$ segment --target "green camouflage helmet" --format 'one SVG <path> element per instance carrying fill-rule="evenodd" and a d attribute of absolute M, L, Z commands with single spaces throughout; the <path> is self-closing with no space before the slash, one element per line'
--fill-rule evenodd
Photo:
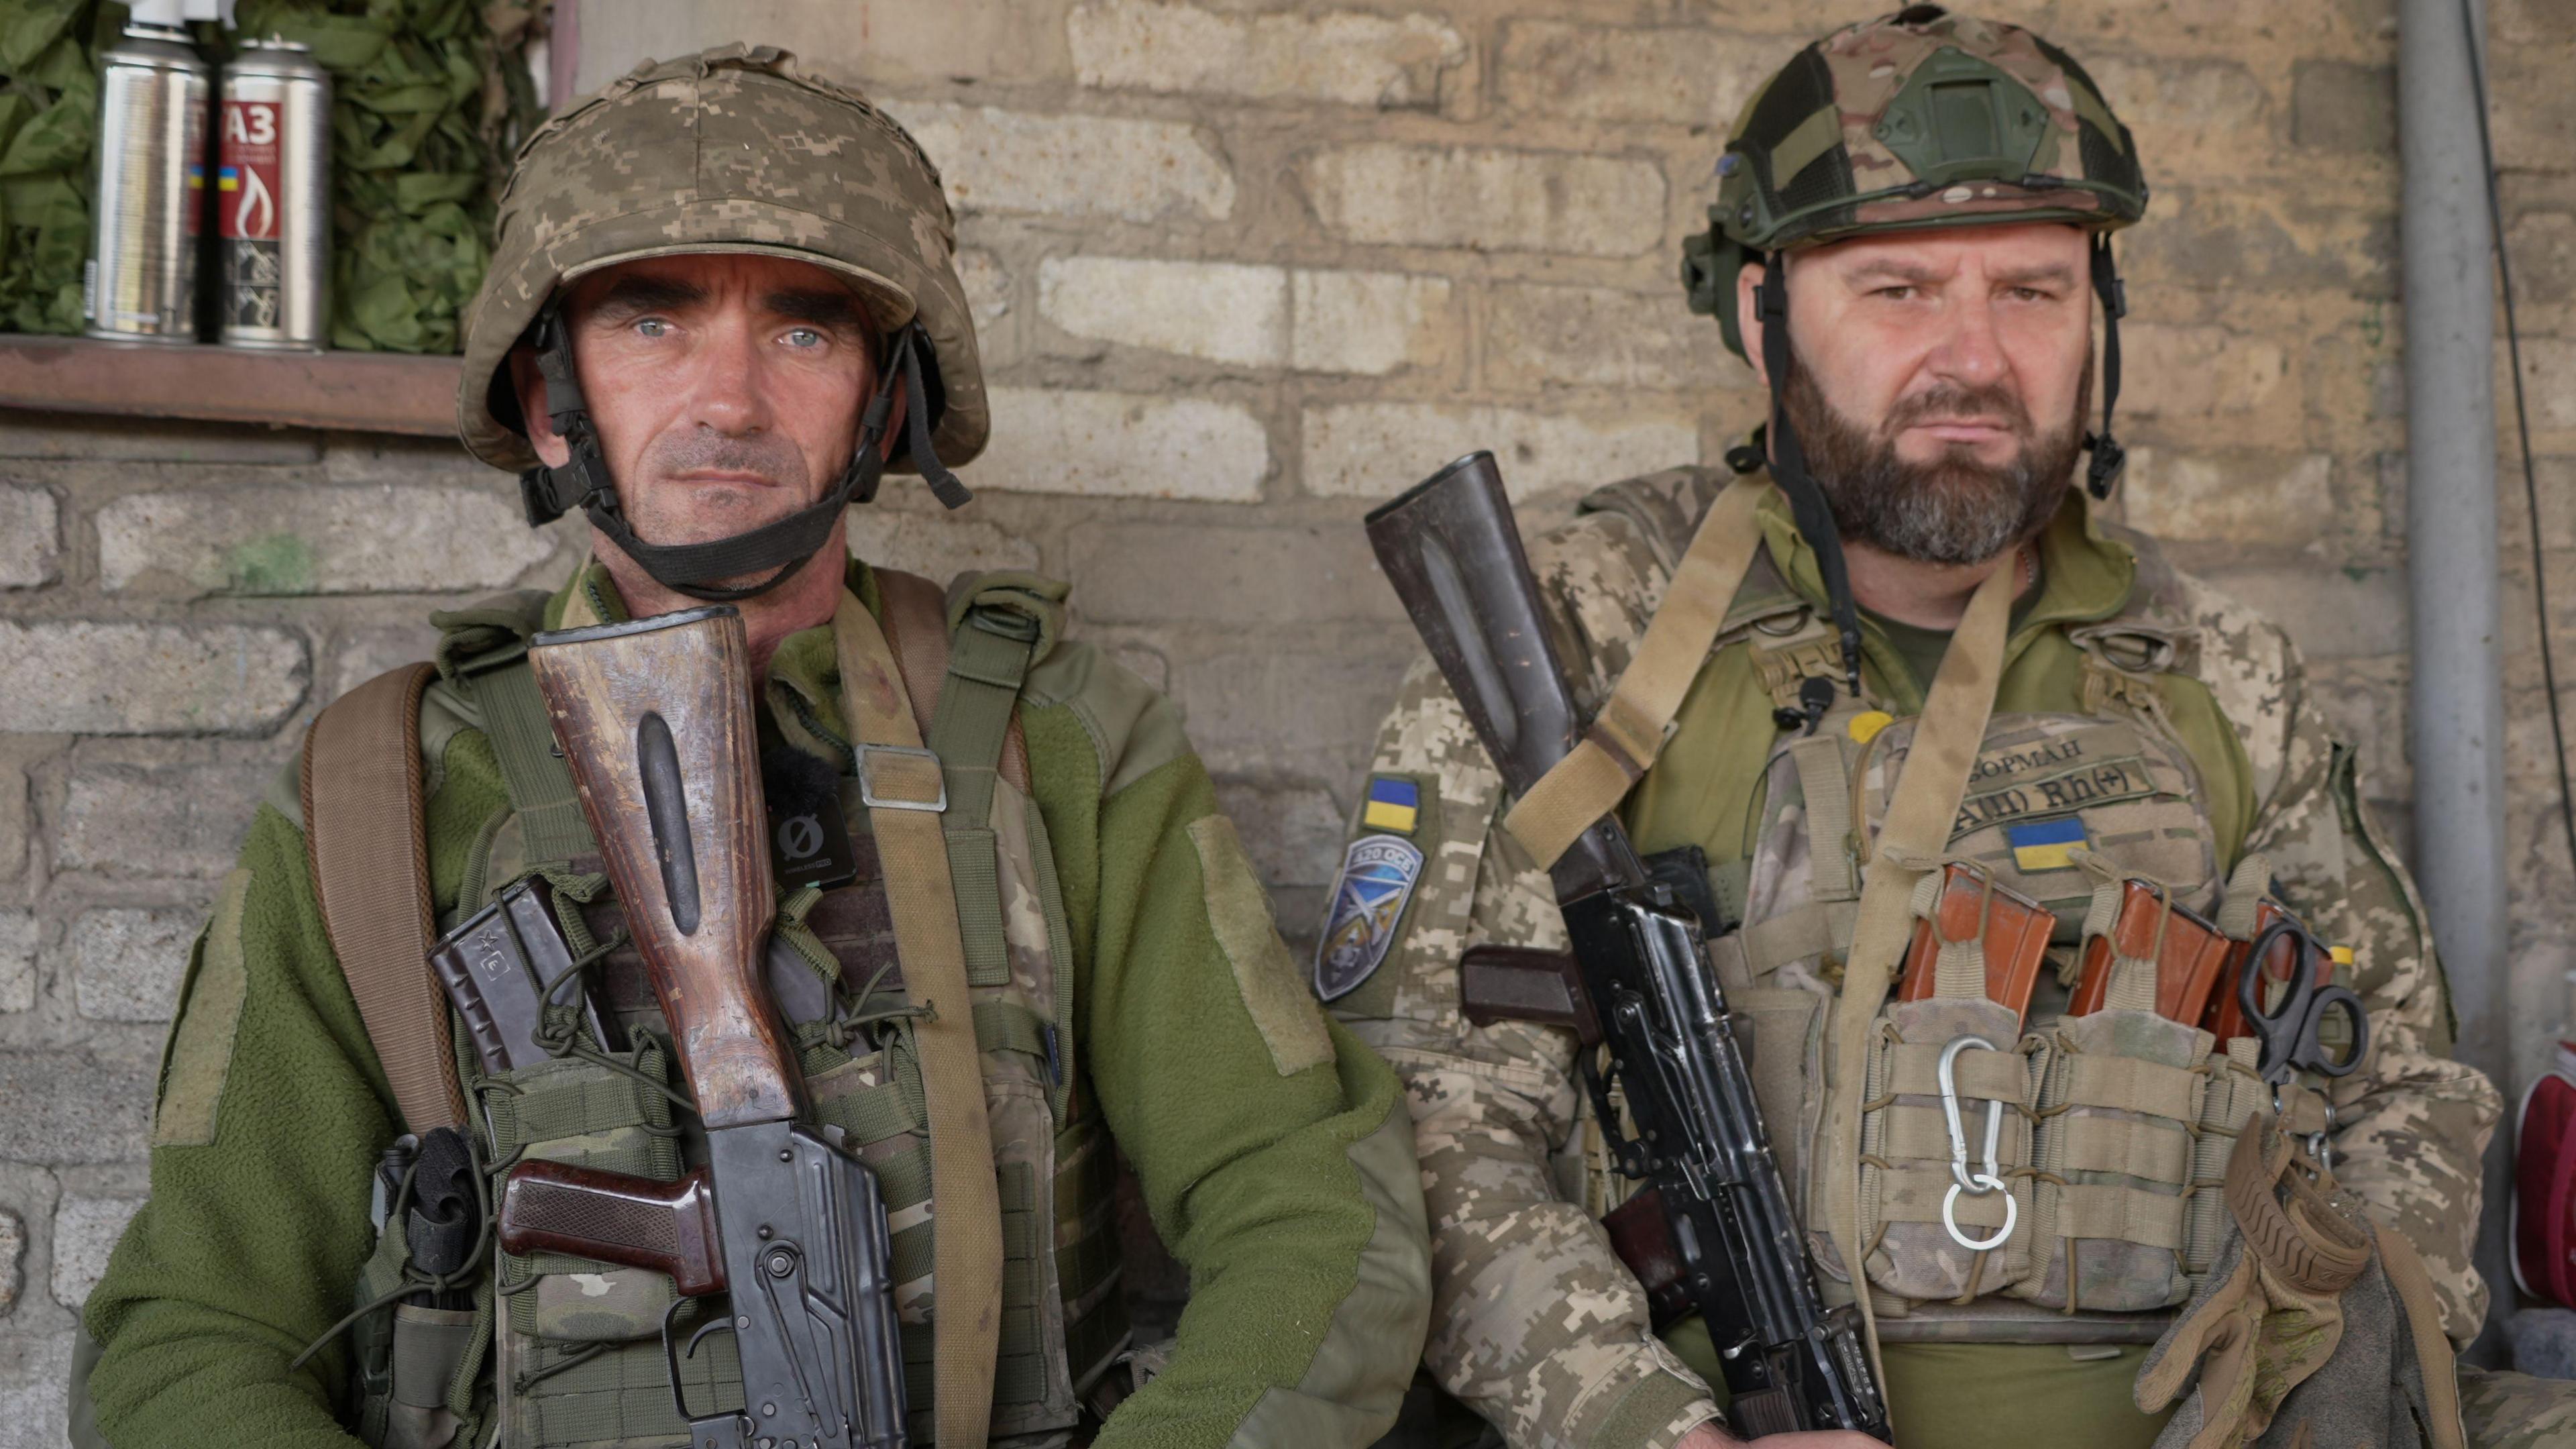
<path fill-rule="evenodd" d="M 465 445 L 484 462 L 515 471 L 536 465 L 506 372 L 506 359 L 560 284 L 620 262 L 661 255 L 718 252 L 762 253 L 813 263 L 841 273 L 868 302 L 871 323 L 888 335 L 918 318 L 936 353 L 928 388 L 942 402 L 931 438 L 938 461 L 957 467 L 977 456 L 988 439 L 989 415 L 972 324 L 953 262 L 955 227 L 937 170 L 907 133 L 854 89 L 799 73 L 787 51 L 735 44 L 676 61 L 646 64 L 548 121 L 522 146 L 500 207 L 493 261 L 466 322 L 457 424 Z M 906 452 L 892 466 L 919 471 Z"/>
<path fill-rule="evenodd" d="M 1682 276 L 1693 311 L 1718 315 L 1729 350 L 1743 352 L 1735 311 L 1736 275 L 1744 263 L 1773 251 L 1864 234 L 1949 226 L 2060 220 L 2107 232 L 2140 220 L 2149 194 L 2129 131 L 2113 114 L 2095 83 L 2072 58 L 2028 29 L 1919 5 L 1835 32 L 1804 49 L 1750 99 L 1718 165 L 1719 197 L 1709 212 L 1712 229 L 1685 242 Z"/>

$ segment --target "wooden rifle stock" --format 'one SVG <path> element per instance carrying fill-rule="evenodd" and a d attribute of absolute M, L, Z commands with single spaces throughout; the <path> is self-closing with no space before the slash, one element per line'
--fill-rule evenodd
<path fill-rule="evenodd" d="M 528 657 L 635 945 L 643 958 L 703 1120 L 710 1129 L 793 1118 L 801 1079 L 761 979 L 762 950 L 774 908 L 744 625 L 736 609 L 721 606 L 533 636 Z"/>

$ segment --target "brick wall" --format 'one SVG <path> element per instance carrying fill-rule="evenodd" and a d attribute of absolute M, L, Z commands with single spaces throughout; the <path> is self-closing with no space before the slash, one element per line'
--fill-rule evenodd
<path fill-rule="evenodd" d="M 1459 0 L 1438 6 L 1022 0 L 686 3 L 594 0 L 579 69 L 592 86 L 634 61 L 736 36 L 774 40 L 868 85 L 942 163 L 964 218 L 964 267 L 995 388 L 996 444 L 967 475 L 983 496 L 955 519 L 908 486 L 856 519 L 864 553 L 921 571 L 1034 565 L 1072 578 L 1080 629 L 1177 696 L 1296 938 L 1310 937 L 1370 736 L 1411 645 L 1355 527 L 1363 509 L 1470 446 L 1493 446 L 1540 517 L 1591 481 L 1717 453 L 1758 415 L 1759 395 L 1671 283 L 1679 237 L 1698 226 L 1724 130 L 1746 91 L 1821 25 L 1875 14 L 1883 0 L 1788 6 L 1717 0 Z M 575 540 L 521 529 L 507 483 L 448 448 L 356 437 L 114 424 L 0 413 L 0 1449 L 56 1444 L 72 1316 L 145 1184 L 143 1137 L 154 1062 L 186 944 L 261 789 L 320 703 L 426 646 L 425 611 L 486 589 L 560 579 Z M 2158 190 L 2148 223 L 2127 236 L 2129 517 L 2171 539 L 2182 559 L 2291 626 L 2400 841 L 2413 813 L 2405 731 L 2404 433 L 2397 274 L 2393 0 L 2057 0 L 2024 14 L 2084 59 L 2136 131 Z M 2576 15 L 2556 0 L 2493 0 L 2495 123 L 2517 264 L 2559 640 L 2576 656 L 2576 184 L 2562 139 L 2576 130 Z M 2508 465 L 2504 501 L 2518 1060 L 2534 1070 L 2563 1011 L 2571 879 L 2556 831 L 2519 475 Z"/>

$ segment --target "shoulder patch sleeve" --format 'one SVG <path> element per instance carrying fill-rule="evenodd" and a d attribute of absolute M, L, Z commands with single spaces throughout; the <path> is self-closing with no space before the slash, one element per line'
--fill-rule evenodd
<path fill-rule="evenodd" d="M 1239 991 L 1277 1071 L 1283 1077 L 1333 1059 L 1333 1048 L 1319 1012 L 1302 990 L 1295 966 L 1276 930 L 1265 893 L 1230 821 L 1219 813 L 1194 819 L 1186 828 L 1200 863 L 1204 899 L 1211 928 L 1233 971 Z"/>
<path fill-rule="evenodd" d="M 1429 660 L 1417 660 L 1379 734 L 1368 785 L 1354 813 L 1355 842 L 1391 828 L 1368 820 L 1377 781 L 1418 781 L 1422 812 L 1408 841 L 1422 852 L 1420 879 L 1376 980 L 1336 1011 L 1396 1066 L 1408 1088 L 1432 1233 L 1434 1304 L 1427 1363 L 1445 1387 L 1502 1429 L 1511 1444 L 1667 1444 L 1677 1430 L 1715 1416 L 1705 1387 L 1655 1342 L 1642 1293 L 1583 1204 L 1564 1200 L 1550 1161 L 1578 1126 L 1571 1034 L 1513 1023 L 1478 1029 L 1464 1020 L 1458 998 L 1458 956 L 1478 942 L 1561 948 L 1566 938 L 1547 877 L 1499 827 L 1503 783 Z M 1663 588 L 1663 576 L 1635 522 L 1620 515 L 1592 514 L 1531 543 L 1532 568 L 1559 603 L 1578 694 L 1597 702 L 1613 685 Z"/>
<path fill-rule="evenodd" d="M 228 874 L 222 884 L 212 916 L 197 942 L 180 993 L 177 1011 L 161 1069 L 151 1137 L 152 1146 L 209 1146 L 215 1141 L 219 1103 L 231 1064 L 247 986 L 243 933 L 244 905 L 254 879 L 250 868 L 242 865 Z"/>

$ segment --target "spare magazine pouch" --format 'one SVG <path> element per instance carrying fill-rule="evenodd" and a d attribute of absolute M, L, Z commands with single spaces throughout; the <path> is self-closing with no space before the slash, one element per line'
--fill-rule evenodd
<path fill-rule="evenodd" d="M 2051 1056 L 2039 1093 L 2034 1267 L 2013 1293 L 2069 1314 L 2081 1310 L 2132 1312 L 2171 1307 L 2188 1298 L 2191 1285 L 2183 1260 L 2188 1199 L 2195 1174 L 2194 1144 L 2206 1106 L 2212 1038 L 2195 1025 L 2169 1020 L 2156 1012 L 2156 959 L 2120 956 L 2115 948 L 2105 1009 L 2061 1019 L 2050 1036 Z M 2087 853 L 2078 861 L 2097 882 L 2085 923 L 2085 939 L 2110 936 L 2128 874 Z"/>
<path fill-rule="evenodd" d="M 2032 1099 L 2043 1063 L 2021 1049 L 2018 1011 L 1987 998 L 1982 929 L 1966 938 L 1942 941 L 1933 996 L 1884 1008 L 1870 1052 L 1861 1119 L 1861 1218 L 1869 1282 L 1899 1299 L 1967 1301 L 2020 1280 L 2031 1268 Z M 1911 906 L 1918 919 L 1935 921 L 1946 874 L 1936 861 L 1920 879 Z"/>

